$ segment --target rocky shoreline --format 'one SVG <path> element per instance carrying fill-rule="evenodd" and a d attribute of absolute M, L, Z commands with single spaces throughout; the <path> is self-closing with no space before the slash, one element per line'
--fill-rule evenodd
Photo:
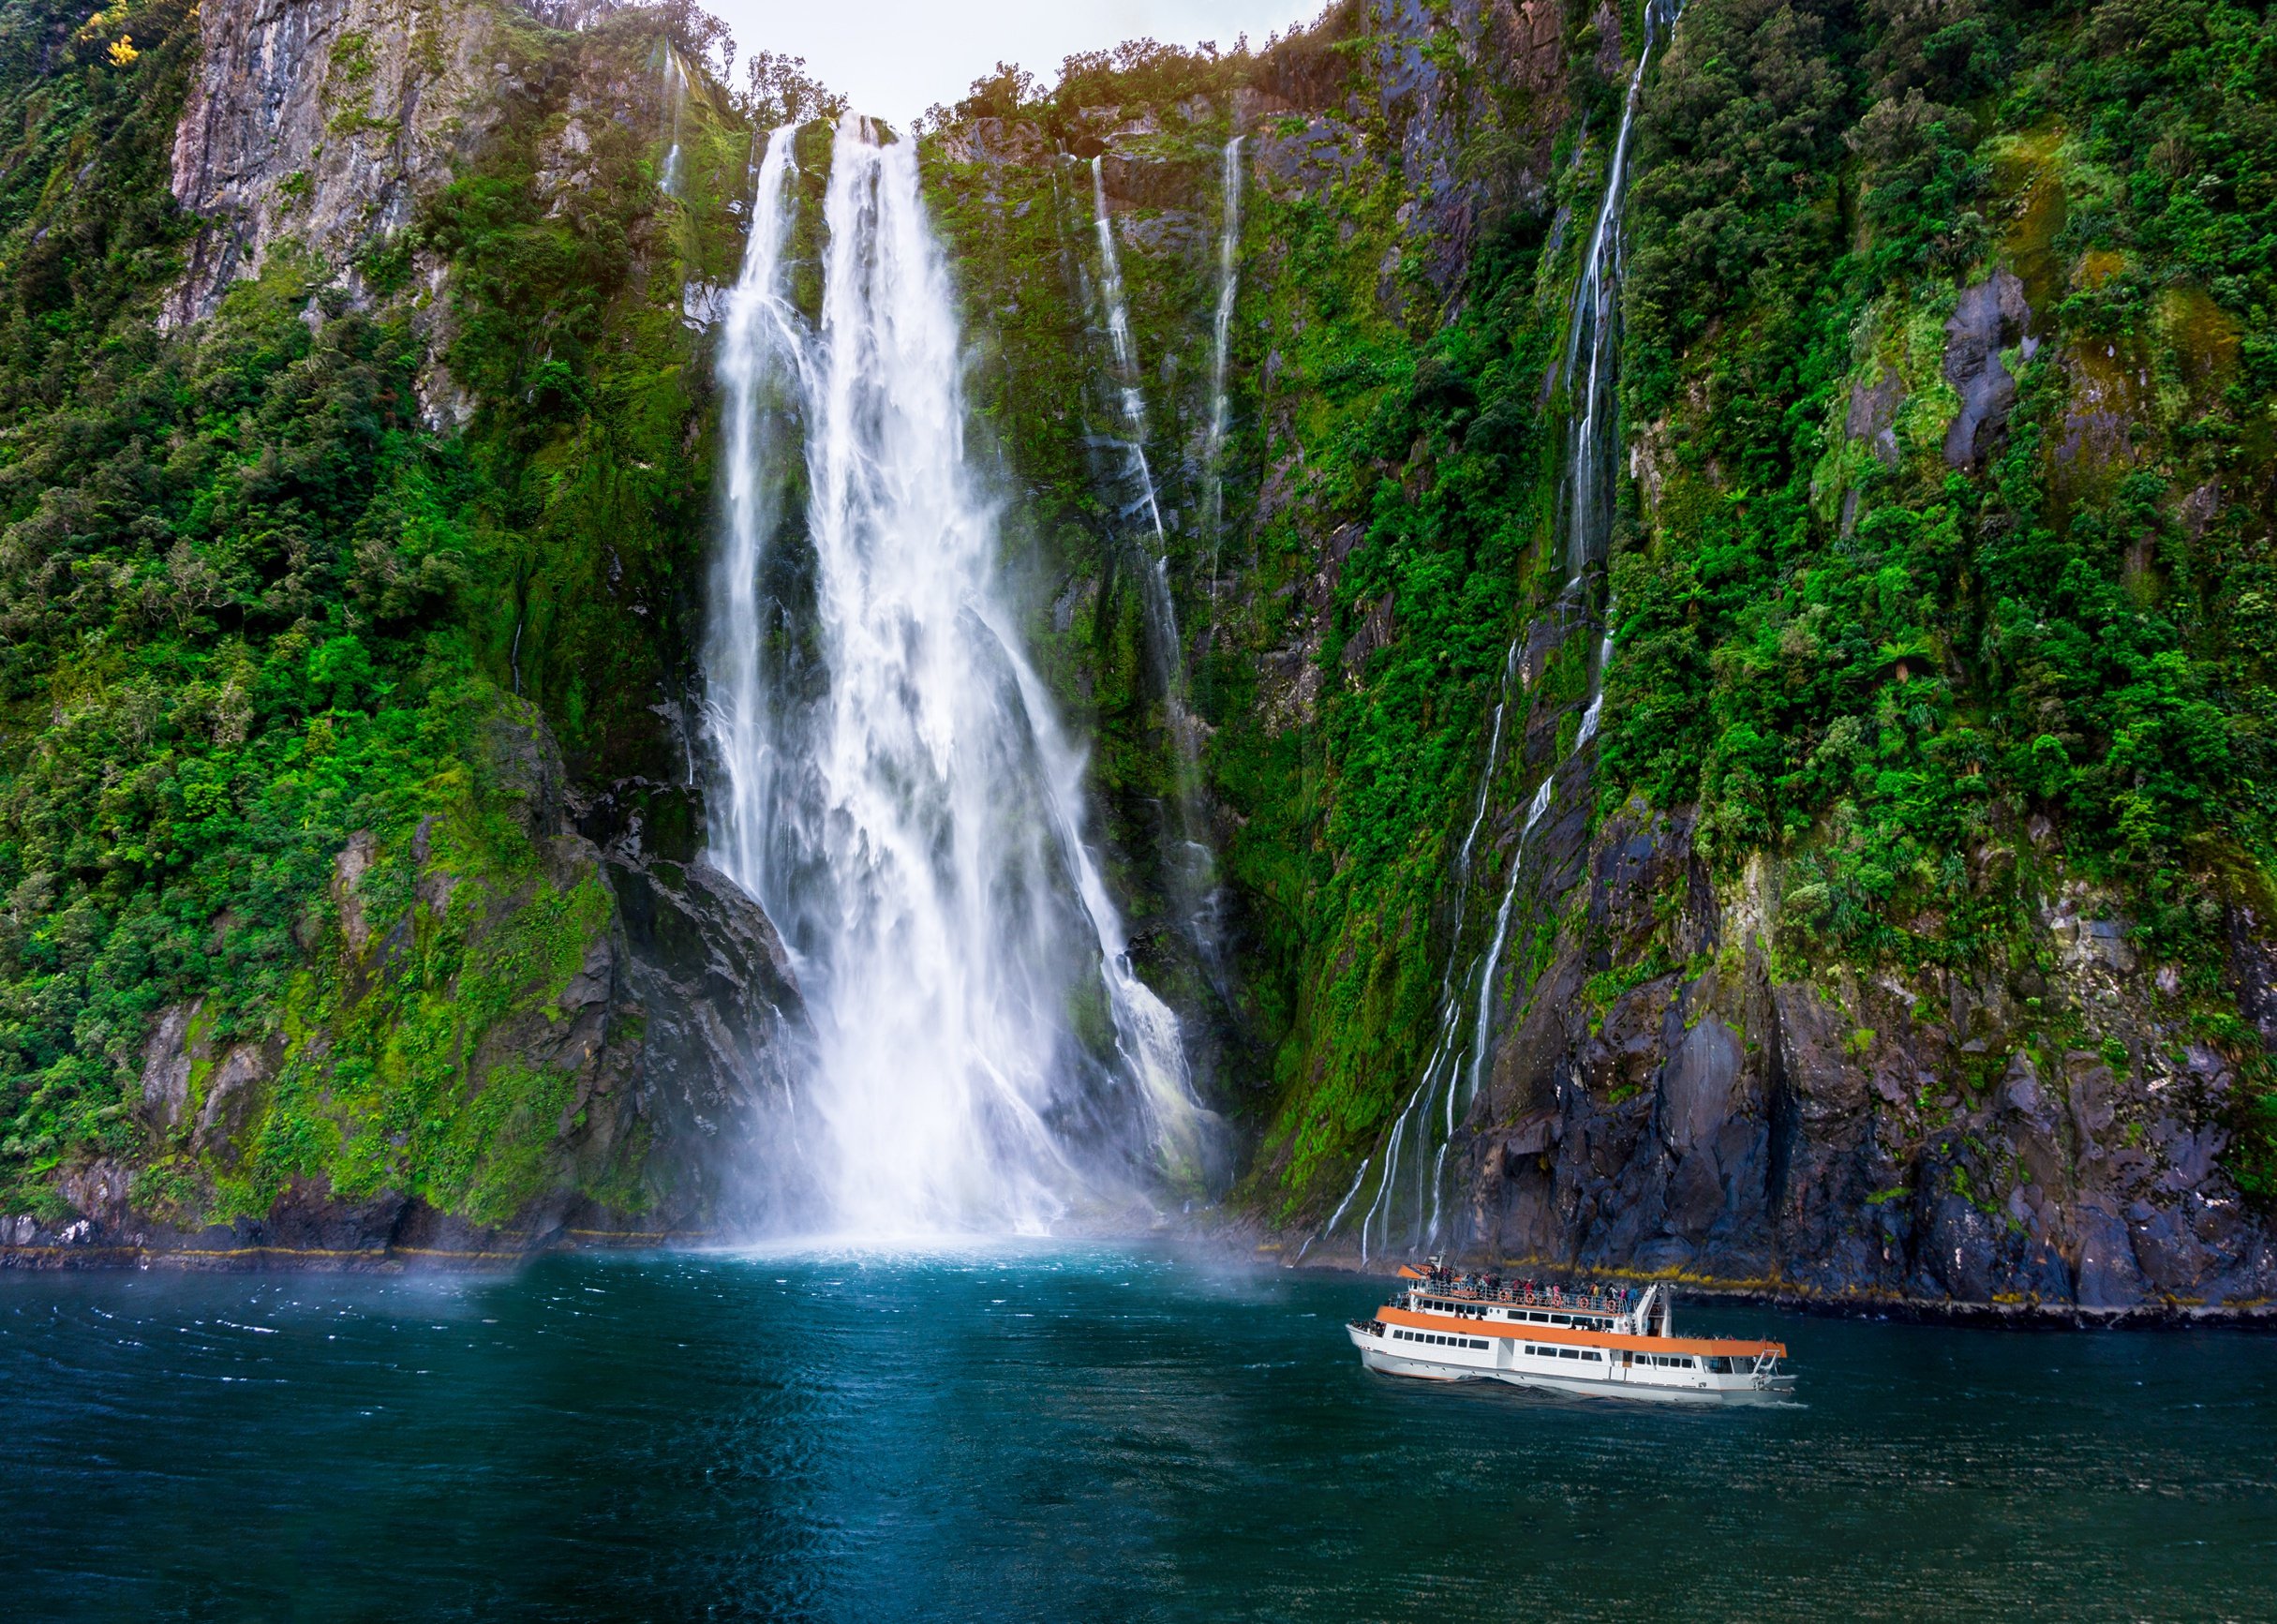
<path fill-rule="evenodd" d="M 58 1230 L 36 1226 L 31 1218 L 0 1219 L 0 1272 L 164 1268 L 201 1272 L 394 1273 L 422 1267 L 463 1272 L 511 1271 L 543 1256 L 565 1252 L 666 1250 L 698 1247 L 722 1240 L 719 1231 L 596 1227 L 569 1223 L 526 1231 L 482 1231 L 412 1201 L 396 1229 L 380 1238 L 335 1236 L 348 1244 L 318 1244 L 323 1237 L 278 1238 L 267 1225 L 246 1221 L 193 1232 L 169 1231 L 106 1236 L 79 1219 Z M 1682 1301 L 1764 1306 L 1809 1316 L 1987 1329 L 2040 1330 L 2080 1329 L 2170 1331 L 2211 1327 L 2277 1332 L 2277 1302 L 2210 1304 L 2166 1301 L 2107 1307 L 2041 1300 L 1973 1302 L 1883 1292 L 1829 1294 L 1781 1283 L 1728 1282 L 1615 1271 L 1601 1277 L 1641 1284 L 1658 1280 L 1674 1288 Z M 1396 1265 L 1362 1265 L 1350 1258 L 1293 1259 L 1284 1242 L 1228 1232 L 1225 1229 L 1189 1229 L 1177 1232 L 1182 1243 L 1200 1243 L 1216 1261 L 1348 1276 L 1355 1281 L 1388 1279 Z M 1580 1277 L 1536 1261 L 1508 1265 L 1553 1278 Z"/>
<path fill-rule="evenodd" d="M 2277 1303 L 2220 1304 L 2152 1303 L 2106 1307 L 2054 1301 L 1970 1302 L 1875 1293 L 1830 1295 L 1787 1286 L 1723 1283 L 1677 1277 L 1609 1274 L 1602 1277 L 1642 1284 L 1657 1280 L 1674 1289 L 1680 1304 L 1704 1302 L 1769 1307 L 1820 1318 L 1877 1319 L 1927 1325 L 2015 1330 L 2105 1329 L 2111 1330 L 2175 1330 L 2212 1327 L 2277 1331 Z M 1388 1271 L 1359 1267 L 1348 1261 L 1287 1261 L 1281 1266 L 1316 1273 L 1380 1279 Z M 1525 1268 L 1559 1277 L 1558 1273 L 1529 1264 Z M 1269 1257 L 1269 1248 L 1259 1247 L 1260 1261 Z"/>
<path fill-rule="evenodd" d="M 598 1213 L 571 1213 L 528 1228 L 485 1229 L 443 1213 L 417 1199 L 385 1199 L 330 1209 L 288 1209 L 271 1221 L 246 1219 L 187 1230 L 160 1226 L 110 1227 L 83 1217 L 52 1228 L 28 1215 L 0 1218 L 0 1271 L 172 1268 L 194 1271 L 284 1269 L 333 1272 L 389 1271 L 415 1266 L 492 1269 L 515 1267 L 543 1254 L 565 1250 L 627 1250 L 698 1244 L 718 1237 L 709 1230 L 633 1228 Z"/>

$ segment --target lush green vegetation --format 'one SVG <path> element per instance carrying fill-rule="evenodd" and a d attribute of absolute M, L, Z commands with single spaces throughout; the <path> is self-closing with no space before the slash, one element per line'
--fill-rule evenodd
<path fill-rule="evenodd" d="M 1633 158 L 1623 419 L 1635 461 L 1605 592 L 1619 609 L 1597 790 L 1600 807 L 1699 808 L 1699 846 L 1723 882 L 1771 857 L 1782 962 L 1874 961 L 2031 977 L 2056 968 L 2040 914 L 2061 885 L 2134 921 L 2136 948 L 2171 971 L 2163 1013 L 2225 1050 L 2247 1076 L 2232 1167 L 2251 1189 L 2277 1188 L 2269 1070 L 2225 985 L 2229 911 L 2271 916 L 2269 630 L 2277 251 L 2277 28 L 2265 7 L 1693 0 L 1648 83 Z M 1570 99 L 1539 106 L 1446 35 L 1425 55 L 1451 77 L 1456 173 L 1495 176 L 1531 159 L 1546 192 L 1488 199 L 1466 275 L 1435 284 L 1396 216 L 1421 194 L 1397 165 L 1333 156 L 1407 152 L 1402 63 L 1353 6 L 1298 45 L 1222 59 L 1139 48 L 1070 64 L 1052 93 L 1007 68 L 954 115 L 1030 121 L 1071 153 L 1101 130 L 1176 181 L 1129 207 L 1124 267 L 1173 506 L 1192 501 L 1205 256 L 1177 246 L 1178 216 L 1209 197 L 1222 115 L 1182 123 L 1184 97 L 1288 94 L 1334 121 L 1261 108 L 1252 151 L 1326 138 L 1335 173 L 1256 191 L 1245 226 L 1233 504 L 1242 541 L 1213 600 L 1203 585 L 1213 537 L 1172 530 L 1183 616 L 1219 626 L 1197 681 L 1231 872 L 1246 902 L 1244 1029 L 1259 1045 L 1258 1196 L 1274 1212 L 1323 1198 L 1406 1097 L 1430 1038 L 1448 940 L 1476 941 L 1480 907 L 1451 917 L 1448 865 L 1467 819 L 1509 639 L 1555 594 L 1544 379 L 1564 321 L 1579 232 L 1550 225 L 1593 209 L 1617 97 L 1583 9 L 1568 7 Z M 1068 434 L 1083 394 L 1086 198 L 1015 212 L 1041 166 L 947 171 L 975 281 L 975 320 L 1002 346 L 999 425 L 1097 619 L 1071 624 L 1066 665 L 1091 683 L 1105 782 L 1144 802 L 1163 758 L 1128 595 L 1115 595 L 1115 533 Z M 1569 731 L 1586 669 L 1570 643 L 1525 695 L 1493 804 L 1518 805 Z M 1946 440 L 1969 380 L 1946 322 L 1997 271 L 2016 282 L 1984 342 L 2013 394 L 1952 460 Z M 2017 1040 L 2049 1050 L 2106 1041 L 2052 1009 Z"/>
<path fill-rule="evenodd" d="M 197 49 L 195 12 L 176 0 L 129 0 L 74 31 L 72 7 L 31 2 L 0 17 L 0 126 L 22 137 L 0 160 L 0 1206 L 52 1204 L 55 1170 L 98 1153 L 146 1162 L 144 1203 L 180 1217 L 260 1212 L 293 1178 L 320 1177 L 343 1196 L 394 1186 L 483 1221 L 503 1220 L 562 1172 L 548 1158 L 568 1108 L 568 1077 L 499 1036 L 548 1011 L 611 914 L 592 870 L 561 867 L 528 800 L 547 794 L 533 704 L 587 769 L 675 780 L 681 749 L 650 708 L 681 692 L 709 476 L 679 283 L 734 262 L 718 201 L 740 186 L 747 142 L 741 112 L 700 89 L 684 117 L 690 182 L 677 204 L 659 199 L 651 140 L 615 122 L 593 130 L 595 184 L 570 208 L 551 209 L 537 182 L 542 140 L 558 129 L 577 64 L 632 76 L 684 17 L 633 15 L 580 42 L 508 17 L 503 39 L 534 90 L 409 234 L 376 245 L 361 272 L 377 303 L 350 300 L 335 273 L 282 245 L 207 324 L 161 334 L 152 320 L 193 229 L 168 195 L 168 150 Z M 453 263 L 446 364 L 479 409 L 463 436 L 421 424 L 422 311 L 409 268 L 423 251 Z M 189 1121 L 156 1138 L 136 1116 L 142 1046 L 156 1010 L 196 1003 Z M 233 1140 L 193 1134 L 216 1058 L 241 1043 L 272 1051 L 274 1079 Z M 335 859 L 364 830 L 373 864 L 352 892 L 362 931 L 344 932 Z"/>
<path fill-rule="evenodd" d="M 711 484 L 708 383 L 682 292 L 733 277 L 752 130 L 830 106 L 796 63 L 762 55 L 740 99 L 699 80 L 679 113 L 682 185 L 662 194 L 660 127 L 588 118 L 586 184 L 563 190 L 560 142 L 581 83 L 659 84 L 662 40 L 700 60 L 718 27 L 682 3 L 564 37 L 501 11 L 502 119 L 408 231 L 368 249 L 352 300 L 329 266 L 282 246 L 209 324 L 161 334 L 152 319 L 195 231 L 168 198 L 168 147 L 196 50 L 186 0 L 126 0 L 89 20 L 54 0 L 23 0 L 0 18 L 0 1204 L 52 1204 L 57 1172 L 101 1153 L 146 1163 L 145 1201 L 180 1217 L 254 1212 L 302 1179 L 347 1195 L 395 1186 L 490 1222 L 567 1178 L 629 1194 L 622 1168 L 560 1167 L 550 1150 L 577 1100 L 545 1035 L 609 913 L 594 876 L 548 843 L 543 732 L 581 782 L 639 781 L 656 836 L 691 838 L 686 727 Z M 2220 1048 L 2243 1074 L 2231 1165 L 2251 1191 L 2277 1192 L 2277 1084 L 2225 980 L 2237 909 L 2269 926 L 2276 768 L 2277 28 L 2265 5 L 2137 0 L 1993 8 L 1975 0 L 1693 0 L 1648 82 L 1632 156 L 1623 426 L 1635 457 L 1599 604 L 1618 606 L 1595 810 L 1697 808 L 1697 846 L 1724 886 L 1767 857 L 1779 961 L 2046 976 L 2055 891 L 2133 920 L 2168 1024 Z M 1250 1195 L 1285 1218 L 1332 1194 L 1406 1095 L 1435 1035 L 1443 964 L 1485 933 L 1511 819 L 1572 738 L 1595 636 L 1567 636 L 1512 698 L 1480 867 L 1458 907 L 1451 879 L 1512 646 L 1563 590 L 1553 366 L 1619 101 L 1593 11 L 1574 3 L 1554 74 L 1441 31 L 1410 52 L 1350 3 L 1301 37 L 1193 54 L 1145 43 L 1068 61 L 1051 90 L 1009 66 L 930 119 L 928 182 L 969 303 L 973 404 L 1007 469 L 1007 557 L 1035 561 L 1034 620 L 1046 668 L 1094 742 L 1094 780 L 1150 977 L 1218 1019 L 1226 1082 L 1260 1144 Z M 142 1047 L 159 1010 L 196 1004 L 193 1109 L 233 1045 L 273 1057 L 259 1107 L 226 1145 L 138 1117 Z M 1089 159 L 1106 153 L 1166 532 L 1133 519 L 1101 330 Z M 1180 941 L 1172 852 L 1193 773 L 1175 738 L 1173 693 L 1193 708 L 1241 928 L 1228 977 Z M 1219 159 L 1241 103 L 1247 164 L 1230 440 L 1208 451 Z M 1466 188 L 1468 263 L 1448 266 L 1410 226 L 1436 203 L 1419 155 Z M 1156 670 L 1145 584 L 1161 547 L 1191 668 Z M 1588 970 L 1591 1009 L 1677 962 L 1659 940 Z M 475 411 L 462 431 L 428 427 L 429 333 Z M 2037 1053 L 2119 1041 L 2052 1008 L 2011 1038 Z M 1558 919 L 1515 933 L 1507 964 L 1523 979 L 1550 960 Z M 360 831 L 372 859 L 350 902 L 335 863 Z M 1975 440 L 1948 438 L 1970 389 L 1994 412 Z"/>
<path fill-rule="evenodd" d="M 1727 871 L 1759 849 L 1788 856 L 1784 923 L 1812 951 L 1959 965 L 2044 961 L 2035 911 L 2059 877 L 2107 886 L 2150 955 L 2173 963 L 2206 1031 L 2228 1031 L 2225 910 L 2269 907 L 2270 702 L 2264 584 L 2271 560 L 2277 283 L 2277 23 L 2265 7 L 2195 5 L 1821 9 L 1722 0 L 1691 7 L 1656 83 L 1639 148 L 1628 405 L 1631 431 L 1654 452 L 1657 489 L 1615 574 L 1622 618 L 1600 793 L 1703 805 L 1703 839 Z M 1980 462 L 1953 467 L 1944 437 L 1960 402 L 1945 360 L 1957 290 L 2013 270 L 2031 313 L 1998 343 L 2017 398 L 2004 437 L 1979 437 Z M 1859 406 L 1880 387 L 1893 437 L 1880 455 L 1861 444 Z M 2248 1181 L 2265 1181 L 2266 1132 L 2240 1154 Z"/>

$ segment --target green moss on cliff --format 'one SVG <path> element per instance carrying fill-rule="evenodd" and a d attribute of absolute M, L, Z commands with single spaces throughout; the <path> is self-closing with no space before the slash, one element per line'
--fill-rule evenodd
<path fill-rule="evenodd" d="M 178 1216 L 259 1213 L 295 1179 L 320 1178 L 343 1195 L 404 1188 L 484 1223 L 502 1220 L 555 1180 L 573 1056 L 537 1065 L 516 1023 L 557 1021 L 560 991 L 605 934 L 612 907 L 594 872 L 549 854 L 524 779 L 484 767 L 494 732 L 547 723 L 587 773 L 682 779 L 687 747 L 677 738 L 710 484 L 696 334 L 682 321 L 682 282 L 727 275 L 736 246 L 722 202 L 741 190 L 749 136 L 737 112 L 699 84 L 682 116 L 686 183 L 677 201 L 659 196 L 649 136 L 591 114 L 587 189 L 563 195 L 539 173 L 542 143 L 561 136 L 581 75 L 639 83 L 669 20 L 634 13 L 577 37 L 505 17 L 501 46 L 519 75 L 492 138 L 411 229 L 371 251 L 353 299 L 338 274 L 279 245 L 206 324 L 161 334 L 151 320 L 194 229 L 167 196 L 167 152 L 197 50 L 194 12 L 170 0 L 142 0 L 105 14 L 139 49 L 122 67 L 59 6 L 19 6 L 0 22 L 0 124 L 24 132 L 0 170 L 0 1204 L 32 1200 L 59 1169 L 96 1155 L 157 1160 L 140 1191 Z M 198 1006 L 190 1114 L 161 1142 L 139 1118 L 144 1035 L 162 1006 Z M 451 377 L 476 408 L 463 435 L 422 422 L 427 328 L 440 319 Z M 200 1124 L 216 1057 L 237 1046 L 271 1057 L 224 1122 Z M 379 856 L 353 893 L 371 943 L 345 936 L 335 862 L 355 835 Z M 440 305 L 409 273 L 418 256 L 450 269 Z M 415 899 L 413 870 L 454 882 L 447 909 Z"/>

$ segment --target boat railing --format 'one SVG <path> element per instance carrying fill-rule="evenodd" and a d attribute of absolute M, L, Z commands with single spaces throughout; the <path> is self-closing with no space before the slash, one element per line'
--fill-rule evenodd
<path fill-rule="evenodd" d="M 1612 1315 L 1630 1312 L 1638 1301 L 1634 1289 L 1610 1288 L 1570 1289 L 1560 1286 L 1524 1282 L 1489 1285 L 1481 1281 L 1424 1279 L 1414 1282 L 1411 1289 L 1422 1295 L 1465 1301 Z"/>

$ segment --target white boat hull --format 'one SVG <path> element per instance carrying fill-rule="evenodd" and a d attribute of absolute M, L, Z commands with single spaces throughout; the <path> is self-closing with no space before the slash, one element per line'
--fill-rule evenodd
<path fill-rule="evenodd" d="M 1353 1325 L 1346 1328 L 1366 1368 L 1386 1374 L 1446 1382 L 1488 1380 L 1576 1396 L 1605 1397 L 1693 1406 L 1735 1406 L 1775 1404 L 1791 1400 L 1795 1379 L 1790 1375 L 1713 1377 L 1655 1374 L 1655 1378 L 1640 1379 L 1642 1372 L 1613 1365 L 1605 1378 L 1566 1373 L 1530 1365 L 1513 1350 L 1452 1348 L 1436 1357 L 1397 1347 Z"/>

